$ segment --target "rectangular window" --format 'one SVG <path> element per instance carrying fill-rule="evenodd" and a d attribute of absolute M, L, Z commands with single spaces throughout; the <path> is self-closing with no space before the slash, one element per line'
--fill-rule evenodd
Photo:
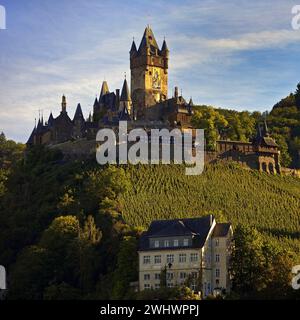
<path fill-rule="evenodd" d="M 150 280 L 150 274 L 144 274 L 144 280 Z"/>
<path fill-rule="evenodd" d="M 221 255 L 217 254 L 216 253 L 215 260 L 217 263 L 220 262 L 220 256 Z"/>
<path fill-rule="evenodd" d="M 180 272 L 180 279 L 185 279 L 186 277 L 186 272 Z"/>
<path fill-rule="evenodd" d="M 165 240 L 164 243 L 164 247 L 169 247 L 170 245 L 170 241 L 169 240 Z"/>
<path fill-rule="evenodd" d="M 155 289 L 160 289 L 160 284 L 156 283 L 155 285 Z"/>
<path fill-rule="evenodd" d="M 167 263 L 169 264 L 170 263 L 174 263 L 174 255 L 172 254 L 168 254 L 167 257 Z"/>
<path fill-rule="evenodd" d="M 215 241 L 215 245 L 216 247 L 219 246 L 219 239 L 216 239 Z"/>
<path fill-rule="evenodd" d="M 145 290 L 150 289 L 150 284 L 144 284 L 144 288 Z"/>
<path fill-rule="evenodd" d="M 220 269 L 216 269 L 215 272 L 216 279 L 217 278 L 221 277 L 220 276 Z"/>
<path fill-rule="evenodd" d="M 198 253 L 191 253 L 191 262 L 197 262 L 198 260 Z"/>
<path fill-rule="evenodd" d="M 179 241 L 178 240 L 174 240 L 174 247 L 178 247 L 179 245 Z"/>
<path fill-rule="evenodd" d="M 161 255 L 155 255 L 154 258 L 154 263 L 157 264 L 161 264 Z"/>
<path fill-rule="evenodd" d="M 159 248 L 159 241 L 157 239 L 154 243 L 154 247 L 157 248 Z"/>
<path fill-rule="evenodd" d="M 150 264 L 150 256 L 143 256 L 143 263 L 146 264 Z"/>
<path fill-rule="evenodd" d="M 167 272 L 166 276 L 167 280 L 172 280 L 174 277 L 174 273 L 170 272 Z"/>
<path fill-rule="evenodd" d="M 183 241 L 183 245 L 186 246 L 190 245 L 189 244 L 189 240 L 188 239 L 184 239 Z"/>
<path fill-rule="evenodd" d="M 179 263 L 185 263 L 186 261 L 186 254 L 179 254 Z"/>
<path fill-rule="evenodd" d="M 168 282 L 167 287 L 170 288 L 174 287 L 174 284 L 173 283 L 169 283 Z"/>
<path fill-rule="evenodd" d="M 156 273 L 155 276 L 155 280 L 160 280 L 161 276 L 161 274 L 160 273 Z"/>
<path fill-rule="evenodd" d="M 196 272 L 192 272 L 191 275 L 192 278 L 195 279 L 198 277 L 198 273 Z"/>
<path fill-rule="evenodd" d="M 197 285 L 195 284 L 191 284 L 191 289 L 194 291 L 196 291 L 197 287 Z"/>

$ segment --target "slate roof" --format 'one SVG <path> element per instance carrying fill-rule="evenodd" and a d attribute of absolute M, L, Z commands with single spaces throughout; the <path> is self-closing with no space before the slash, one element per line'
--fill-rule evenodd
<path fill-rule="evenodd" d="M 150 27 L 148 25 L 145 30 L 139 47 L 138 52 L 140 53 L 143 48 L 147 48 L 147 47 L 153 50 L 154 49 L 159 49 L 158 45 L 157 44 L 156 40 L 152 31 Z"/>
<path fill-rule="evenodd" d="M 226 237 L 228 233 L 231 226 L 231 224 L 229 223 L 217 223 L 214 229 L 212 236 L 215 237 Z"/>
<path fill-rule="evenodd" d="M 128 86 L 127 81 L 125 78 L 123 85 L 122 91 L 121 94 L 120 101 L 129 101 L 131 100 L 130 97 L 129 87 Z"/>
<path fill-rule="evenodd" d="M 211 223 L 214 219 L 214 217 L 209 215 L 204 217 L 198 218 L 175 219 L 173 220 L 157 220 L 152 222 L 147 232 L 143 233 L 140 239 L 139 248 L 141 250 L 149 250 L 149 238 L 163 237 L 184 236 L 189 236 L 193 237 L 197 241 L 193 241 L 193 247 L 202 248 L 204 244 L 208 234 L 211 228 Z"/>
<path fill-rule="evenodd" d="M 80 103 L 77 106 L 76 111 L 74 116 L 73 121 L 76 120 L 80 120 L 84 122 L 85 121 L 84 118 L 82 111 L 82 109 Z"/>

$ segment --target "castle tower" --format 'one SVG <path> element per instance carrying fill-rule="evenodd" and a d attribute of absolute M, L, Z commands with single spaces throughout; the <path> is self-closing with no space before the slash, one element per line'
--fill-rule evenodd
<path fill-rule="evenodd" d="M 147 25 L 138 50 L 137 50 L 134 40 L 130 52 L 131 84 L 131 97 L 135 114 L 138 118 L 143 115 L 145 108 L 152 106 L 159 102 L 167 99 L 168 93 L 168 67 L 169 51 L 165 40 L 162 47 L 160 50 L 150 27 Z"/>

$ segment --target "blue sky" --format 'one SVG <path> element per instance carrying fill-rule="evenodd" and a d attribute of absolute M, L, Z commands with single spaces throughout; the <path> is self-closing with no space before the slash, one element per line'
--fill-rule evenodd
<path fill-rule="evenodd" d="M 144 1 L 140 0 L 54 0 L 50 1 L 32 0 L 0 0 L 0 4 L 6 7 L 7 30 L 0 30 L 0 131 L 4 131 L 7 137 L 20 141 L 25 142 L 34 125 L 34 118 L 38 118 L 38 110 L 42 109 L 46 120 L 51 110 L 57 116 L 60 110 L 61 94 L 67 95 L 69 116 L 73 116 L 77 103 L 80 102 L 86 117 L 91 110 L 96 94 L 99 94 L 102 81 L 106 79 L 111 90 L 121 87 L 125 72 L 129 73 L 129 50 L 134 36 L 138 45 L 146 25 L 150 24 L 160 46 L 165 35 L 170 50 L 169 93 L 176 84 L 180 88 L 187 99 L 192 96 L 195 103 L 212 105 L 240 110 L 269 110 L 279 100 L 295 89 L 296 85 L 300 80 L 300 30 L 296 31 L 291 28 L 291 10 L 297 0 L 262 0 L 258 1 L 231 0 L 227 1 L 213 0 L 174 1 L 160 0 Z"/>

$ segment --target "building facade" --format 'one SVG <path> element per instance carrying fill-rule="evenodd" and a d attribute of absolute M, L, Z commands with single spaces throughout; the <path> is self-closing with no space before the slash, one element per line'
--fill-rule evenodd
<path fill-rule="evenodd" d="M 232 244 L 233 231 L 230 223 L 217 223 L 214 217 L 211 215 L 200 218 L 167 220 L 153 221 L 147 231 L 141 237 L 139 247 L 139 290 L 158 289 L 162 286 L 171 287 L 186 285 L 196 292 L 200 292 L 203 298 L 213 294 L 222 294 L 229 293 L 231 285 L 229 274 L 229 267 Z"/>

